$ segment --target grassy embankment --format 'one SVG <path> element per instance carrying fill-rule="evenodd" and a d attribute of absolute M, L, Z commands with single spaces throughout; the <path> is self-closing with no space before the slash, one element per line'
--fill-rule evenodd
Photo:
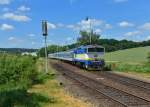
<path fill-rule="evenodd" d="M 148 47 L 142 47 L 130 49 L 122 50 L 114 52 L 108 53 L 106 53 L 105 58 L 105 59 L 109 65 L 111 63 L 113 70 L 128 72 L 135 72 L 147 74 L 150 74 L 150 64 L 147 63 L 148 52 L 150 52 L 150 46 L 146 46 Z"/>
<path fill-rule="evenodd" d="M 44 79 L 41 78 L 41 73 L 37 72 L 36 61 L 37 63 L 37 58 L 29 56 L 25 56 L 6 54 L 0 54 L 0 107 L 39 107 L 39 102 L 49 102 L 50 100 L 50 99 L 37 93 L 32 93 L 28 92 L 28 89 L 32 87 L 35 84 L 41 83 Z M 42 75 L 44 76 L 43 73 Z"/>
<path fill-rule="evenodd" d="M 29 56 L 25 56 L 6 54 L 0 54 L 0 107 L 88 107 L 88 105 L 79 100 L 76 99 L 65 93 L 62 88 L 57 82 L 55 79 L 55 75 L 52 74 L 54 70 L 50 68 L 49 71 L 49 75 L 45 75 L 43 68 L 44 67 L 43 62 L 42 60 L 38 60 L 37 58 Z"/>

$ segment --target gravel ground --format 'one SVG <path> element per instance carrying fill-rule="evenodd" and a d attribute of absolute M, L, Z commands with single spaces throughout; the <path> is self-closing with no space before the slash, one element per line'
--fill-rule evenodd
<path fill-rule="evenodd" d="M 93 96 L 93 91 L 92 91 L 85 87 L 80 84 L 77 83 L 69 78 L 63 76 L 61 73 L 57 72 L 57 80 L 64 85 L 63 86 L 63 87 L 67 93 L 68 93 L 76 98 L 81 99 L 83 101 L 91 104 L 91 107 L 122 107 L 115 104 L 117 103 L 114 103 L 103 96 Z"/>
<path fill-rule="evenodd" d="M 122 72 L 113 72 L 119 75 L 127 76 L 128 77 L 136 79 L 150 83 L 150 75 L 146 75 L 146 73 L 144 76 L 139 73 L 132 73 L 128 72 L 130 73 Z"/>
<path fill-rule="evenodd" d="M 93 96 L 93 92 L 85 87 L 72 80 L 69 78 L 65 77 L 60 73 L 57 72 L 57 80 L 61 83 L 63 83 L 63 85 L 62 85 L 65 91 L 74 97 L 80 99 L 85 102 L 90 103 L 91 107 L 111 107 L 111 105 L 106 105 L 106 101 L 107 102 L 109 101 L 106 99 L 98 99 L 94 97 L 96 96 Z"/>
<path fill-rule="evenodd" d="M 70 80 L 70 79 L 63 76 L 58 72 L 57 71 L 58 76 L 57 77 L 58 81 L 62 82 L 63 84 L 63 86 L 66 91 L 67 92 L 72 93 L 70 94 L 86 102 L 91 103 L 91 107 L 119 107 L 116 105 L 110 105 L 113 104 L 112 101 L 108 101 L 108 99 L 106 98 L 97 96 L 98 98 L 98 99 L 93 96 L 92 93 L 93 93 L 92 91 L 87 89 L 87 88 L 82 86 L 74 81 Z M 94 74 L 95 73 L 89 72 L 84 72 L 84 70 L 82 70 L 69 64 L 61 62 L 59 62 L 62 66 L 66 66 L 67 68 L 69 65 L 69 69 L 73 69 L 72 70 L 88 77 L 94 79 L 98 80 L 98 81 L 108 85 L 116 88 L 117 87 L 119 89 L 132 94 L 148 100 L 150 101 L 150 93 L 148 92 L 143 91 L 145 90 L 139 89 L 137 87 L 131 86 L 130 87 L 125 85 L 118 82 L 116 82 L 112 80 L 109 78 Z"/>
<path fill-rule="evenodd" d="M 70 69 L 74 70 L 74 71 L 79 73 L 83 75 L 93 79 L 97 79 L 98 81 L 103 83 L 105 84 L 121 90 L 127 92 L 136 96 L 138 96 L 142 98 L 146 99 L 150 101 L 150 92 L 146 92 L 146 91 L 133 86 L 128 87 L 130 86 L 128 86 L 115 81 L 111 80 L 111 78 L 104 77 L 99 75 L 97 75 L 92 72 L 84 72 L 84 70 L 81 70 L 78 68 L 66 63 L 58 62 L 61 63 L 62 66 L 69 66 L 70 68 Z"/>

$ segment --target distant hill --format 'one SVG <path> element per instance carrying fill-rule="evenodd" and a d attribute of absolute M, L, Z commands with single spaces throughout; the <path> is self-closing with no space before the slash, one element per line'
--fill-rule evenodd
<path fill-rule="evenodd" d="M 146 59 L 147 57 L 148 52 L 150 52 L 150 46 L 145 46 L 147 47 L 143 47 L 128 49 L 123 50 L 107 53 L 106 53 L 105 57 L 106 61 L 117 61 L 121 62 L 136 63 L 140 63 L 145 62 L 148 60 Z"/>
<path fill-rule="evenodd" d="M 19 48 L 0 48 L 0 52 L 14 53 L 18 53 L 27 52 L 36 52 L 37 50 L 38 49 L 33 49 Z"/>

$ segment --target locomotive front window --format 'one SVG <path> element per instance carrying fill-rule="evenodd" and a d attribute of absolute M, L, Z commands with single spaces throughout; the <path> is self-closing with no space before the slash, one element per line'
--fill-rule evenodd
<path fill-rule="evenodd" d="M 88 52 L 104 52 L 104 48 L 88 48 Z"/>

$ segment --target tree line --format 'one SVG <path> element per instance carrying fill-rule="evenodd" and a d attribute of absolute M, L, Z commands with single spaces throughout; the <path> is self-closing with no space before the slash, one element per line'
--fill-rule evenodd
<path fill-rule="evenodd" d="M 19 54 L 23 52 L 36 52 L 37 50 L 38 49 L 33 49 L 19 48 L 0 48 L 0 53 L 5 53 L 3 52 L 10 53 Z"/>
<path fill-rule="evenodd" d="M 57 45 L 52 45 L 48 46 L 47 51 L 48 49 L 48 53 L 53 53 L 57 52 L 64 51 L 71 49 L 76 48 L 83 45 L 88 45 L 93 44 L 100 45 L 104 47 L 105 47 L 106 52 L 110 52 L 120 50 L 126 49 L 139 47 L 150 46 L 150 40 L 146 41 L 138 42 L 126 40 L 122 40 L 110 39 L 100 39 L 101 35 L 98 34 L 93 32 L 94 31 L 88 32 L 84 31 L 80 31 L 80 36 L 81 37 L 77 38 L 77 42 L 72 44 L 63 46 Z M 44 48 L 41 48 L 38 53 L 40 56 L 44 56 L 44 54 L 45 56 L 44 51 L 45 53 Z M 91 44 L 90 41 L 90 37 L 91 39 Z"/>

